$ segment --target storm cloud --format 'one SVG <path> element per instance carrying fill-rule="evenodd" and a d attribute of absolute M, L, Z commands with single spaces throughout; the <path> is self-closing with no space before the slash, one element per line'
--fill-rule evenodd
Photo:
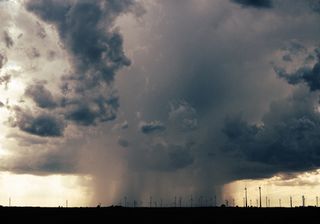
<path fill-rule="evenodd" d="M 49 90 L 41 83 L 36 83 L 38 84 L 33 84 L 29 86 L 28 87 L 25 92 L 25 94 L 26 96 L 31 98 L 37 105 L 38 107 L 43 108 L 53 108 L 57 106 L 57 104 L 54 99 L 53 96 Z"/>
<path fill-rule="evenodd" d="M 309 69 L 303 66 L 292 74 L 285 74 L 284 69 L 276 68 L 275 71 L 278 76 L 284 79 L 291 85 L 296 85 L 297 87 L 289 97 L 276 101 L 271 104 L 268 112 L 263 117 L 260 124 L 250 124 L 242 119 L 241 116 L 226 119 L 223 130 L 223 132 L 227 138 L 224 148 L 226 153 L 248 162 L 255 162 L 257 166 L 262 168 L 259 171 L 261 176 L 269 176 L 278 172 L 295 172 L 313 170 L 320 166 L 319 160 L 320 156 L 319 146 L 320 148 L 319 133 L 320 119 L 318 95 L 318 73 L 317 69 L 319 62 L 317 61 L 313 67 Z M 314 50 L 319 59 L 318 50 Z M 248 179 L 252 175 L 248 172 Z"/>
<path fill-rule="evenodd" d="M 1 169 L 19 173 L 51 174 L 56 173 L 88 174 L 92 179 L 91 186 L 94 192 L 93 203 L 100 201 L 105 204 L 118 203 L 125 195 L 129 198 L 140 200 L 153 196 L 154 200 L 162 198 L 169 201 L 176 195 L 212 196 L 216 194 L 220 201 L 222 187 L 231 181 L 247 178 L 251 179 L 269 177 L 282 173 L 298 173 L 319 168 L 319 80 L 319 58 L 317 42 L 320 37 L 318 28 L 319 16 L 310 5 L 310 1 L 290 1 L 286 0 L 262 1 L 218 0 L 160 1 L 106 0 L 69 0 L 31 0 L 26 2 L 24 16 L 30 16 L 28 23 L 17 14 L 17 27 L 21 28 L 21 34 L 8 25 L 4 26 L 14 43 L 9 49 L 4 41 L 0 50 L 1 77 L 10 74 L 8 81 L 4 79 L 0 82 L 8 87 L 8 91 L 1 88 L 1 102 L 7 102 L 0 109 L 4 114 L 10 113 L 8 141 L 5 146 L 11 150 L 12 156 L 1 161 Z M 142 5 L 144 10 L 136 5 Z"/>
<path fill-rule="evenodd" d="M 14 107 L 15 113 L 15 117 L 10 120 L 10 122 L 11 126 L 16 127 L 17 127 L 23 131 L 24 131 L 31 134 L 46 137 L 58 137 L 63 135 L 65 124 L 62 119 L 50 114 L 44 113 L 36 114 L 32 114 L 32 112 L 28 112 L 18 107 Z"/>
<path fill-rule="evenodd" d="M 288 99 L 272 104 L 269 112 L 264 117 L 262 126 L 258 126 L 253 124 L 249 124 L 240 119 L 226 122 L 224 132 L 227 137 L 227 142 L 225 146 L 225 152 L 239 160 L 245 160 L 249 166 L 250 163 L 256 163 L 255 167 L 260 167 L 259 172 L 259 177 L 268 177 L 279 172 L 296 172 L 316 169 L 320 165 L 318 161 L 320 156 L 319 147 L 319 128 L 320 117 L 318 112 L 314 111 L 311 102 L 304 102 L 306 97 L 311 97 L 303 91 Z M 257 174 L 249 171 L 244 178 L 255 178 Z M 245 164 L 242 168 L 246 168 Z"/>
<path fill-rule="evenodd" d="M 232 1 L 241 5 L 245 7 L 249 7 L 264 8 L 271 8 L 273 7 L 272 2 L 272 0 L 232 0 Z"/>
<path fill-rule="evenodd" d="M 117 71 L 123 67 L 130 65 L 130 60 L 125 56 L 122 45 L 123 41 L 120 33 L 114 26 L 114 20 L 121 14 L 127 12 L 135 2 L 130 0 L 116 1 L 49 1 L 37 0 L 28 2 L 26 7 L 30 11 L 37 15 L 42 20 L 55 26 L 65 49 L 69 52 L 73 69 L 71 73 L 64 76 L 61 80 L 61 92 L 64 96 L 61 104 L 57 105 L 53 99 L 54 97 L 43 87 L 36 84 L 31 85 L 26 91 L 26 95 L 32 98 L 40 108 L 52 108 L 58 106 L 64 109 L 65 119 L 81 125 L 94 125 L 98 123 L 115 119 L 118 106 L 117 96 L 112 92 L 112 82 Z M 45 31 L 38 25 L 41 38 L 45 38 Z M 44 94 L 39 95 L 40 91 Z"/>
<path fill-rule="evenodd" d="M 308 65 L 299 68 L 295 71 L 291 73 L 289 73 L 283 68 L 279 67 L 275 67 L 275 71 L 279 77 L 285 79 L 289 84 L 296 85 L 302 83 L 306 84 L 309 88 L 312 91 L 316 91 L 320 89 L 320 49 L 315 49 L 314 51 L 316 55 L 316 63 L 312 66 L 306 66 Z"/>
<path fill-rule="evenodd" d="M 136 78 L 126 80 L 124 76 L 118 76 L 117 85 L 121 103 L 119 110 L 119 126 L 123 120 L 128 120 L 129 128 L 115 133 L 131 143 L 124 150 L 128 161 L 129 176 L 138 173 L 141 183 L 135 188 L 123 188 L 119 194 L 140 195 L 139 189 L 152 178 L 145 172 L 164 172 L 167 178 L 163 178 L 163 182 L 188 194 L 218 194 L 220 186 L 230 181 L 248 178 L 261 178 L 270 177 L 280 172 L 301 172 L 314 169 L 319 166 L 317 162 L 316 143 L 307 150 L 302 149 L 310 137 L 317 133 L 318 115 L 314 109 L 317 105 L 317 96 L 302 85 L 291 85 L 279 78 L 273 69 L 275 64 L 290 71 L 298 61 L 303 63 L 309 55 L 316 56 L 309 50 L 315 46 L 315 37 L 320 35 L 313 27 L 318 19 L 316 14 L 310 12 L 309 4 L 302 1 L 289 7 L 285 7 L 277 1 L 237 1 L 246 8 L 232 7 L 235 2 L 221 1 L 196 3 L 191 1 L 181 5 L 176 0 L 164 3 L 158 2 L 149 7 L 139 35 L 139 29 L 131 30 L 124 34 L 126 49 L 129 49 L 133 63 L 128 70 L 123 72 L 127 77 L 134 73 Z M 167 128 L 163 131 L 145 135 L 140 127 L 143 121 L 159 121 Z M 179 156 L 187 158 L 184 166 L 180 168 L 169 162 L 175 145 L 186 150 Z M 307 16 L 309 22 L 292 24 L 289 19 L 298 17 L 304 20 Z M 151 192 L 163 193 L 156 184 L 146 189 Z M 182 190 L 181 182 L 194 187 L 195 191 Z M 310 57 L 306 65 L 313 68 L 315 61 Z M 283 61 L 283 55 L 289 55 L 292 60 Z M 179 176 L 180 181 L 172 181 L 171 176 Z M 232 22 L 241 15 L 244 17 L 236 23 Z M 307 32 L 310 36 L 300 35 L 301 30 Z M 249 10 L 249 7 L 264 9 L 269 10 Z M 200 29 L 194 29 L 195 24 L 202 24 Z M 126 19 L 121 30 L 126 30 Z M 225 10 L 223 12 L 215 11 L 221 7 Z M 277 24 L 272 30 L 269 24 Z M 138 127 L 141 134 L 134 131 Z M 309 100 L 303 104 L 304 97 Z M 290 144 L 289 136 L 293 138 Z M 306 151 L 315 156 L 310 156 Z"/>

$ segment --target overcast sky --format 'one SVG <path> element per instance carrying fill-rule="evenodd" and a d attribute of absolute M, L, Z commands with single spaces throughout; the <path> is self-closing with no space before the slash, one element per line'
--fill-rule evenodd
<path fill-rule="evenodd" d="M 176 195 L 185 196 L 216 195 L 220 198 L 224 197 L 223 186 L 231 182 L 249 179 L 253 182 L 263 179 L 276 180 L 279 186 L 314 186 L 311 182 L 305 183 L 303 173 L 307 172 L 317 176 L 320 163 L 320 108 L 319 101 L 320 79 L 320 1 L 315 0 L 86 0 L 0 0 L 0 117 L 1 121 L 0 148 L 0 169 L 7 177 L 25 174 L 40 181 L 59 176 L 64 177 L 71 176 L 80 178 L 71 186 L 85 187 L 90 193 L 90 203 L 102 202 L 107 204 L 118 203 L 124 196 L 142 201 L 149 197 L 171 199 Z M 82 189 L 76 194 L 84 194 Z"/>

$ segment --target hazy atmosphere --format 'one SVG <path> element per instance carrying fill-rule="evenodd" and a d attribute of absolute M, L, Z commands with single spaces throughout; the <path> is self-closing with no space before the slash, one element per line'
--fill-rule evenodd
<path fill-rule="evenodd" d="M 150 200 L 172 206 L 174 200 L 181 197 L 185 204 L 203 197 L 209 200 L 216 196 L 219 204 L 234 198 L 236 204 L 243 206 L 244 188 L 248 186 L 255 204 L 258 186 L 263 188 L 263 193 L 276 201 L 282 197 L 307 195 L 308 203 L 313 204 L 320 187 L 320 59 L 320 0 L 50 0 L 0 0 L 0 204 L 7 205 L 9 197 L 16 205 L 58 206 L 69 200 L 71 206 L 114 205 L 135 200 L 147 206 Z"/>

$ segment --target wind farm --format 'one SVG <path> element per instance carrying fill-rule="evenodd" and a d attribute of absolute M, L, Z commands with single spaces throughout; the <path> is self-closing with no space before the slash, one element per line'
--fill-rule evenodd
<path fill-rule="evenodd" d="M 177 222 L 188 223 L 233 223 L 237 222 L 256 223 L 258 219 L 260 223 L 294 223 L 310 221 L 318 218 L 320 209 L 314 206 L 289 208 L 279 207 L 270 207 L 266 208 L 250 207 L 246 208 L 242 207 L 167 207 L 132 207 L 112 206 L 102 207 L 62 207 L 56 208 L 52 207 L 48 208 L 40 207 L 0 207 L 0 216 L 2 220 L 15 221 L 19 220 L 40 222 L 45 217 L 50 217 L 50 222 L 73 221 L 98 222 L 102 220 L 108 220 L 108 222 L 161 223 L 173 223 Z"/>
<path fill-rule="evenodd" d="M 226 199 L 222 202 L 216 201 L 217 196 L 208 197 L 202 196 L 197 197 L 192 195 L 188 197 L 174 196 L 170 202 L 162 199 L 158 200 L 150 195 L 149 200 L 141 201 L 134 199 L 131 200 L 126 196 L 115 205 L 104 205 L 99 203 L 96 207 L 71 207 L 67 198 L 64 206 L 52 207 L 34 207 L 14 206 L 11 196 L 8 200 L 8 206 L 0 206 L 0 217 L 4 220 L 27 220 L 40 221 L 42 217 L 50 217 L 50 221 L 86 221 L 90 222 L 104 220 L 108 220 L 108 222 L 169 223 L 173 223 L 177 222 L 184 223 L 236 223 L 234 222 L 256 223 L 258 219 L 260 223 L 297 223 L 301 221 L 307 221 L 318 217 L 320 210 L 318 206 L 318 196 L 314 197 L 315 205 L 310 205 L 306 200 L 305 196 L 301 194 L 300 203 L 293 204 L 293 198 L 298 196 L 292 196 L 271 201 L 270 197 L 262 195 L 262 188 L 260 185 L 257 189 L 259 192 L 259 198 L 255 200 L 251 199 L 250 194 L 246 186 L 243 190 L 244 196 L 242 205 L 236 204 L 234 199 Z M 287 200 L 289 206 L 283 206 L 281 202 Z M 256 200 L 255 204 L 251 203 Z"/>

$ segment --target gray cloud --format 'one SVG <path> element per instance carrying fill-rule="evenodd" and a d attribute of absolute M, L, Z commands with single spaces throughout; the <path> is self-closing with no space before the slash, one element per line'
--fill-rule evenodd
<path fill-rule="evenodd" d="M 128 147 L 120 150 L 128 161 L 127 176 L 136 176 L 139 180 L 139 184 L 134 180 L 124 182 L 122 188 L 118 193 L 119 197 L 125 195 L 141 197 L 142 192 L 158 192 L 154 195 L 167 195 L 157 186 L 170 185 L 181 194 L 192 194 L 213 195 L 215 188 L 218 195 L 218 187 L 230 181 L 246 178 L 256 178 L 269 177 L 280 172 L 300 172 L 314 168 L 312 159 L 305 166 L 294 158 L 301 156 L 305 162 L 308 156 L 288 146 L 277 154 L 270 145 L 278 135 L 288 137 L 297 131 L 304 121 L 297 113 L 300 107 L 307 107 L 303 113 L 314 108 L 311 104 L 316 103 L 318 98 L 299 85 L 293 88 L 302 88 L 300 94 L 308 98 L 309 106 L 296 103 L 292 110 L 282 112 L 284 117 L 293 116 L 281 129 L 265 120 L 271 113 L 273 117 L 280 116 L 279 109 L 270 109 L 270 104 L 277 101 L 286 102 L 285 108 L 290 108 L 292 89 L 286 82 L 281 82 L 272 69 L 271 61 L 275 61 L 275 55 L 282 51 L 278 61 L 290 67 L 292 63 L 281 60 L 284 54 L 290 55 L 294 64 L 297 57 L 304 61 L 304 51 L 308 51 L 320 34 L 314 27 L 318 20 L 317 14 L 311 13 L 308 5 L 302 1 L 296 4 L 281 4 L 275 1 L 266 7 L 271 10 L 244 10 L 235 6 L 229 1 L 209 1 L 187 1 L 182 4 L 177 1 L 156 2 L 147 6 L 147 12 L 140 25 L 124 19 L 121 27 L 124 37 L 126 48 L 133 62 L 129 69 L 121 72 L 125 75 L 118 76 L 116 85 L 119 90 L 120 103 L 118 123 L 126 119 L 130 125 L 128 129 L 114 132 L 131 143 Z M 140 121 L 155 121 L 165 124 L 165 131 L 149 135 L 136 132 L 136 127 L 140 127 Z M 175 151 L 174 145 L 186 150 L 186 163 L 179 168 L 171 162 L 171 152 Z M 299 140 L 298 135 L 294 141 L 301 146 L 306 143 Z M 183 184 L 191 185 L 193 190 L 183 189 Z M 243 118 L 232 118 L 237 113 L 243 113 Z M 288 127 L 297 130 L 284 134 Z M 152 183 L 152 176 L 157 176 L 157 183 Z M 224 121 L 226 114 L 230 116 L 229 121 Z M 292 19 L 301 21 L 301 23 L 292 23 Z M 312 123 L 318 120 L 307 117 Z M 279 117 L 276 122 L 281 123 L 283 118 Z M 179 158 L 183 158 L 184 154 L 177 153 Z M 289 41 L 293 44 L 282 46 Z M 298 40 L 291 42 L 293 37 Z M 193 29 L 200 24 L 199 29 Z"/>
<path fill-rule="evenodd" d="M 97 123 L 112 120 L 116 117 L 116 112 L 118 108 L 118 101 L 114 93 L 110 93 L 111 86 L 116 72 L 121 68 L 130 65 L 130 60 L 125 56 L 122 45 L 123 41 L 119 31 L 112 26 L 117 16 L 128 11 L 134 4 L 134 0 L 127 0 L 115 1 L 111 0 L 105 1 L 48 1 L 39 0 L 27 2 L 27 9 L 37 15 L 41 19 L 46 22 L 52 24 L 56 27 L 63 45 L 70 54 L 73 66 L 73 72 L 62 79 L 62 91 L 65 95 L 65 118 L 81 125 L 93 125 Z"/>
<path fill-rule="evenodd" d="M 320 145 L 319 139 L 320 115 L 318 111 L 313 108 L 318 104 L 317 94 L 310 93 L 304 88 L 299 88 L 293 95 L 283 100 L 271 104 L 269 112 L 265 114 L 262 120 L 263 125 L 249 124 L 240 117 L 235 117 L 226 120 L 223 131 L 227 138 L 226 143 L 223 148 L 226 153 L 237 160 L 247 161 L 238 169 L 243 169 L 252 163 L 256 163 L 255 167 L 259 167 L 259 177 L 267 177 L 279 172 L 296 172 L 316 169 L 320 165 L 319 161 L 320 155 L 319 149 Z M 257 173 L 248 171 L 243 178 L 249 178 L 256 177 Z"/>
<path fill-rule="evenodd" d="M 144 121 L 140 122 L 139 127 L 142 133 L 146 134 L 150 134 L 158 132 L 162 132 L 165 131 L 166 128 L 164 124 L 163 125 L 160 121 L 154 120 L 156 121 L 152 121 L 148 122 Z"/>
<path fill-rule="evenodd" d="M 45 150 L 35 155 L 33 152 L 33 154 L 26 152 L 9 159 L 6 160 L 0 159 L 1 163 L 0 168 L 2 170 L 9 170 L 12 172 L 24 174 L 28 173 L 32 173 L 38 175 L 49 175 L 53 173 L 68 174 L 72 174 L 80 172 L 76 169 L 77 160 L 77 154 L 70 150 L 71 151 L 66 150 L 62 151 L 54 151 L 50 152 Z M 35 147 L 35 145 L 32 146 Z"/>
<path fill-rule="evenodd" d="M 134 2 L 125 0 L 115 4 L 114 1 L 76 1 L 73 3 L 70 1 L 30 1 L 27 6 L 29 10 L 38 15 L 43 20 L 56 25 L 61 38 L 65 46 L 70 52 L 74 58 L 75 72 L 72 77 L 77 80 L 82 82 L 76 84 L 86 87 L 93 85 L 92 88 L 98 84 L 93 83 L 92 77 L 97 78 L 96 82 L 101 81 L 108 81 L 112 80 L 115 72 L 123 66 L 127 66 L 130 62 L 123 53 L 122 44 L 122 37 L 117 31 L 112 29 L 112 25 L 113 21 L 117 15 L 127 10 L 129 6 Z"/>
<path fill-rule="evenodd" d="M 258 8 L 272 8 L 272 10 L 243 10 L 229 1 L 220 0 L 188 1 L 142 1 L 148 11 L 137 23 L 131 16 L 119 16 L 133 8 L 133 1 L 89 1 L 35 0 L 27 4 L 29 10 L 56 29 L 61 42 L 71 62 L 71 71 L 53 71 L 65 75 L 61 80 L 61 93 L 51 90 L 52 82 L 37 88 L 50 98 L 47 89 L 58 106 L 49 108 L 43 102 L 51 100 L 36 98 L 32 92 L 29 96 L 36 104 L 31 113 L 24 108 L 17 112 L 16 126 L 35 137 L 43 132 L 57 133 L 37 124 L 37 118 L 45 115 L 52 120 L 61 120 L 64 125 L 69 124 L 68 128 L 53 124 L 65 134 L 63 138 L 42 138 L 49 142 L 41 144 L 36 140 L 22 141 L 29 150 L 33 141 L 36 148 L 56 149 L 55 154 L 45 153 L 32 160 L 32 155 L 23 155 L 6 166 L 17 172 L 38 172 L 42 169 L 51 172 L 84 172 L 93 175 L 95 195 L 93 201 L 116 202 L 124 195 L 138 199 L 148 196 L 171 198 L 174 194 L 189 195 L 217 195 L 224 183 L 244 178 L 258 178 L 271 176 L 279 172 L 299 172 L 317 167 L 318 130 L 319 122 L 316 110 L 318 103 L 317 91 L 310 92 L 304 85 L 289 86 L 286 82 L 280 82 L 269 64 L 282 49 L 278 65 L 291 75 L 291 70 L 282 65 L 293 66 L 298 58 L 303 56 L 320 36 L 319 30 L 315 29 L 319 19 L 317 13 L 310 13 L 310 7 L 303 1 L 283 1 L 284 7 L 277 0 L 270 6 L 250 1 L 241 1 L 240 5 Z M 305 47 L 298 50 L 299 46 L 281 48 L 294 37 Z M 66 141 L 70 136 L 77 136 L 78 150 L 67 151 L 73 145 Z M 317 57 L 313 57 L 303 65 L 313 69 Z M 290 55 L 293 61 L 282 61 L 283 53 Z M 39 48 L 41 53 L 39 58 L 31 62 L 36 63 L 44 57 L 46 52 Z M 130 64 L 123 51 L 133 60 L 131 66 L 126 69 L 120 70 Z M 104 194 L 108 188 L 115 189 L 114 194 Z M 48 30 L 45 41 L 51 38 Z M 232 117 L 241 112 L 243 117 Z M 67 143 L 56 145 L 59 140 Z M 150 121 L 141 125 L 140 121 Z M 44 41 L 38 36 L 37 41 Z M 301 79 L 299 83 L 307 83 Z"/>
<path fill-rule="evenodd" d="M 231 0 L 234 2 L 246 7 L 265 8 L 271 8 L 273 7 L 272 0 Z"/>
<path fill-rule="evenodd" d="M 25 91 L 25 95 L 28 97 L 29 97 L 36 103 L 38 107 L 43 108 L 55 108 L 57 105 L 56 101 L 54 100 L 53 96 L 49 90 L 44 86 L 44 83 L 38 82 L 40 83 L 36 83 L 29 86 L 27 88 Z"/>
<path fill-rule="evenodd" d="M 66 98 L 65 105 L 65 115 L 66 119 L 76 122 L 78 124 L 84 125 L 86 126 L 96 124 L 96 122 L 103 122 L 113 120 L 116 118 L 116 113 L 119 106 L 118 102 L 118 98 L 110 94 L 108 99 L 106 96 L 99 95 L 97 96 L 92 95 L 94 98 L 89 97 L 90 101 L 87 97 L 79 98 L 75 98 L 70 100 Z"/>
<path fill-rule="evenodd" d="M 18 107 L 14 108 L 15 113 L 15 117 L 10 120 L 10 122 L 11 126 L 16 127 L 17 127 L 21 130 L 31 134 L 46 137 L 57 137 L 62 136 L 65 128 L 65 123 L 59 118 L 50 114 L 44 113 L 42 113 L 35 115 L 30 112 L 28 112 Z"/>
<path fill-rule="evenodd" d="M 44 158 L 45 160 L 40 162 L 39 164 L 35 169 L 41 172 L 48 173 L 75 173 L 79 172 L 76 167 L 75 165 L 77 162 L 76 154 L 74 153 L 68 156 L 68 155 L 58 152 L 59 153 L 45 155 Z M 22 168 L 21 170 L 26 170 Z"/>
<path fill-rule="evenodd" d="M 114 76 L 122 68 L 130 65 L 130 61 L 124 54 L 122 37 L 119 30 L 115 25 L 115 19 L 125 13 L 143 9 L 136 6 L 135 0 L 122 0 L 118 1 L 110 0 L 85 1 L 39 0 L 25 1 L 25 6 L 28 12 L 22 11 L 28 16 L 30 12 L 38 17 L 39 21 L 32 23 L 21 30 L 28 32 L 19 35 L 15 43 L 9 41 L 8 36 L 6 44 L 8 55 L 12 55 L 12 46 L 16 43 L 18 49 L 23 51 L 28 57 L 21 63 L 21 69 L 31 70 L 31 75 L 27 78 L 14 70 L 12 77 L 24 81 L 28 84 L 21 99 L 16 103 L 18 106 L 11 105 L 6 108 L 10 110 L 12 116 L 7 123 L 12 127 L 23 131 L 15 135 L 8 135 L 8 139 L 14 139 L 16 144 L 11 151 L 11 155 L 1 159 L 0 169 L 18 173 L 30 173 L 40 175 L 46 175 L 56 173 L 79 173 L 83 171 L 78 164 L 81 160 L 80 156 L 83 151 L 95 151 L 97 146 L 85 145 L 89 139 L 88 134 L 104 122 L 114 120 L 116 117 L 119 104 L 117 93 L 113 87 Z M 59 41 L 56 46 L 61 48 L 52 50 L 55 45 L 50 45 L 47 50 L 42 44 L 56 39 L 57 32 Z M 70 64 L 69 70 L 59 67 L 62 60 L 58 56 L 69 60 Z M 54 60 L 55 70 L 46 71 L 51 67 L 41 63 Z M 35 37 L 39 44 L 23 43 L 30 37 Z M 7 61 L 5 54 L 1 53 L 0 62 L 2 67 Z M 33 77 L 36 71 L 44 70 L 43 76 Z M 11 78 L 2 77 L 1 82 L 7 85 Z M 130 143 L 124 140 L 119 142 L 124 147 Z M 124 123 L 121 130 L 127 129 L 129 125 Z M 58 86 L 56 77 L 61 77 Z M 19 151 L 14 147 L 26 149 Z M 95 127 L 80 127 L 82 126 L 97 126 Z M 29 98 L 34 104 L 29 103 Z M 32 21 L 36 20 L 32 15 Z M 53 77 L 42 77 L 46 75 Z"/>
<path fill-rule="evenodd" d="M 31 146 L 47 144 L 48 142 L 48 140 L 44 138 L 33 135 L 23 135 L 15 133 L 11 133 L 6 136 L 9 139 L 18 140 L 19 142 L 19 146 L 25 147 L 26 146 Z"/>
<path fill-rule="evenodd" d="M 305 83 L 309 88 L 312 91 L 316 91 L 320 89 L 320 52 L 317 48 L 316 51 L 317 61 L 312 67 L 308 66 L 304 66 L 299 68 L 295 71 L 291 73 L 288 73 L 284 68 L 276 66 L 275 71 L 279 77 L 285 79 L 289 84 L 296 85 L 301 83 Z"/>

